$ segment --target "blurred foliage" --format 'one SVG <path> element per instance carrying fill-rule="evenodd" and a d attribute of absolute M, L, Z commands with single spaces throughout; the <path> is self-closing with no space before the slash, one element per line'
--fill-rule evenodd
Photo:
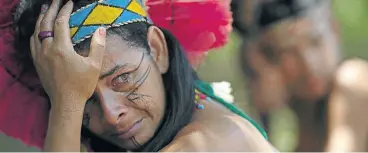
<path fill-rule="evenodd" d="M 368 60 L 368 52 L 365 51 L 368 46 L 367 39 L 368 41 L 368 29 L 364 26 L 368 25 L 368 0 L 334 0 L 333 2 L 334 12 L 336 16 L 339 21 L 342 38 L 342 44 L 346 57 L 360 57 Z"/>

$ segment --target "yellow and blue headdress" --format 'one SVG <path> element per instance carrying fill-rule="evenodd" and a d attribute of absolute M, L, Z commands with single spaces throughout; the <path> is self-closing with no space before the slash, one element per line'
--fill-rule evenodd
<path fill-rule="evenodd" d="M 151 22 L 148 18 L 147 13 L 141 0 L 99 0 L 80 9 L 71 14 L 69 23 L 71 36 L 73 45 L 77 44 L 86 39 L 92 36 L 99 26 L 104 26 L 105 28 L 116 27 L 136 22 Z"/>

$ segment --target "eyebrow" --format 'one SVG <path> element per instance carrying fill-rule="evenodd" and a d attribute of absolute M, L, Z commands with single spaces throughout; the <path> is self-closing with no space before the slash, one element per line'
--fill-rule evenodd
<path fill-rule="evenodd" d="M 114 67 L 107 72 L 102 74 L 99 79 L 102 80 L 100 79 L 104 79 L 104 78 L 113 74 L 119 69 L 125 67 L 129 65 L 129 63 L 126 63 L 122 65 L 119 64 Z M 145 54 L 143 53 L 142 57 L 138 66 L 134 71 L 136 71 L 141 65 L 143 61 L 144 57 Z"/>
<path fill-rule="evenodd" d="M 99 79 L 102 80 L 100 79 L 104 79 L 104 78 L 113 74 L 119 69 L 123 67 L 125 67 L 129 64 L 119 65 L 121 64 L 117 65 L 111 69 L 107 72 L 102 74 Z"/>

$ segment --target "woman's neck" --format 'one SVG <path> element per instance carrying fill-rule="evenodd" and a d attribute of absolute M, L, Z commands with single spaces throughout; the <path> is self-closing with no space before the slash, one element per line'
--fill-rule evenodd
<path fill-rule="evenodd" d="M 322 112 L 318 112 L 319 107 L 318 106 L 322 104 L 327 99 L 321 99 L 323 100 L 316 102 L 312 103 L 297 101 L 299 102 L 292 104 L 292 108 L 295 112 L 299 120 L 299 144 L 296 151 L 299 152 L 322 152 L 324 148 L 326 138 L 326 134 L 327 124 L 323 119 L 326 110 L 322 110 Z M 323 113 L 321 114 L 316 114 L 318 113 Z"/>
<path fill-rule="evenodd" d="M 304 118 L 298 118 L 300 119 L 299 128 L 299 140 L 298 146 L 296 151 L 299 152 L 322 152 L 324 148 L 325 140 L 325 134 L 320 131 L 324 131 L 323 128 L 326 128 L 321 125 L 313 121 L 309 120 L 310 121 L 302 119 Z"/>

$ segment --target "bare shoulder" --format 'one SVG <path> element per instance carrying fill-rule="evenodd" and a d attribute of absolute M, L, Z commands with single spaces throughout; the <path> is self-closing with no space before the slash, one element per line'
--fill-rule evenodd
<path fill-rule="evenodd" d="M 251 123 L 237 115 L 233 114 L 223 114 L 219 113 L 221 114 L 216 115 L 216 120 L 208 119 L 210 120 L 203 120 L 199 122 L 194 122 L 189 125 L 183 129 L 177 138 L 169 145 L 163 151 L 179 151 L 188 152 L 192 151 L 199 152 L 213 152 L 211 151 L 220 152 L 256 152 L 260 151 L 265 152 L 274 152 L 276 151 L 269 143 Z"/>
<path fill-rule="evenodd" d="M 337 71 L 336 74 L 336 85 L 340 88 L 354 92 L 355 94 L 368 96 L 368 62 L 362 59 L 354 58 L 355 59 L 351 59 L 344 61 Z"/>

